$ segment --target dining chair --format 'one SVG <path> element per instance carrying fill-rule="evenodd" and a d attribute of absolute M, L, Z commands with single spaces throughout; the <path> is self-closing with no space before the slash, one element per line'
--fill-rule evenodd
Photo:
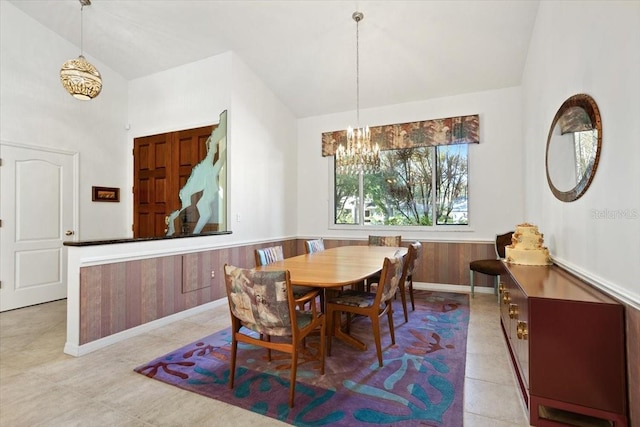
<path fill-rule="evenodd" d="M 408 287 L 410 299 L 412 306 L 412 311 L 415 311 L 415 306 L 413 288 L 413 281 L 412 277 L 417 261 L 421 257 L 422 251 L 422 246 L 420 242 L 416 241 L 409 245 L 407 253 L 404 259 L 404 263 L 403 280 L 399 283 L 398 290 L 400 294 L 405 322 L 408 322 L 408 314 L 406 298 L 406 291 Z"/>
<path fill-rule="evenodd" d="M 368 246 L 378 246 L 399 247 L 401 246 L 402 236 L 388 236 L 368 235 Z M 371 283 L 377 283 L 380 279 L 380 274 L 378 273 L 371 276 L 365 280 L 365 287 L 368 293 L 371 288 Z"/>
<path fill-rule="evenodd" d="M 371 321 L 379 365 L 383 367 L 380 327 L 380 318 L 386 315 L 388 319 L 391 343 L 395 344 L 392 301 L 400 283 L 404 278 L 404 256 L 397 252 L 393 258 L 385 258 L 381 274 L 381 279 L 375 293 L 355 290 L 346 290 L 341 292 L 335 297 L 327 298 L 326 310 L 328 334 L 327 355 L 331 356 L 332 335 L 345 336 L 341 329 L 340 313 L 355 314 L 369 317 Z"/>
<path fill-rule="evenodd" d="M 413 274 L 415 270 L 417 263 L 422 259 L 423 247 L 419 241 L 414 241 L 409 247 L 409 252 L 414 252 L 414 254 L 411 258 L 411 261 L 406 261 L 408 265 L 407 264 L 406 282 L 408 285 L 412 311 L 415 311 L 415 305 L 413 289 Z M 407 321 L 406 314 L 406 307 L 405 310 L 405 321 Z"/>
<path fill-rule="evenodd" d="M 323 238 L 319 238 L 321 239 L 317 239 L 309 240 L 305 241 L 305 248 L 307 254 L 311 254 L 323 251 L 325 250 Z M 327 292 L 331 293 L 332 290 L 322 288 L 320 294 L 320 303 L 323 310 L 325 306 L 325 301 Z"/>
<path fill-rule="evenodd" d="M 284 260 L 283 249 L 284 248 L 280 245 L 273 246 L 255 250 L 255 258 L 256 266 L 261 266 L 270 264 L 274 262 Z M 316 291 L 317 288 L 306 286 L 293 285 L 293 292 L 296 300 L 299 300 L 309 293 Z M 320 293 L 321 307 L 324 303 L 324 294 Z M 304 304 L 298 304 L 300 308 L 304 308 Z M 313 300 L 309 301 L 312 305 Z M 307 302 L 306 298 L 304 302 Z"/>
<path fill-rule="evenodd" d="M 232 340 L 229 379 L 229 387 L 233 390 L 234 384 L 238 342 L 244 343 L 268 349 L 268 360 L 271 361 L 271 350 L 278 351 L 291 354 L 291 369 L 289 395 L 289 408 L 294 406 L 295 387 L 297 370 L 298 352 L 304 339 L 311 333 L 319 329 L 320 347 L 316 356 L 320 362 L 320 374 L 324 376 L 325 358 L 325 317 L 312 303 L 310 312 L 305 312 L 295 309 L 300 300 L 295 301 L 288 271 L 257 271 L 253 269 L 245 269 L 225 264 L 224 268 L 226 289 L 231 317 Z M 317 295 L 318 290 L 303 297 L 308 301 L 312 301 Z M 259 333 L 259 338 L 249 333 L 252 331 Z M 280 337 L 272 342 L 271 337 Z"/>
<path fill-rule="evenodd" d="M 386 236 L 368 235 L 368 246 L 384 246 L 397 247 L 401 246 L 402 236 Z"/>
<path fill-rule="evenodd" d="M 507 245 L 511 244 L 512 235 L 515 232 L 511 231 L 503 234 L 496 235 L 494 246 L 497 258 L 493 259 L 487 259 L 471 261 L 469 266 L 470 270 L 470 275 L 471 295 L 474 296 L 474 272 L 476 272 L 492 276 L 494 277 L 494 293 L 497 293 L 500 280 L 500 275 L 505 272 L 505 268 L 501 259 L 505 258 L 505 249 Z"/>
<path fill-rule="evenodd" d="M 326 250 L 325 249 L 323 239 L 315 239 L 313 240 L 307 240 L 305 243 L 306 254 L 310 254 L 322 251 Z"/>
<path fill-rule="evenodd" d="M 268 247 L 260 249 L 256 249 L 254 253 L 256 266 L 261 266 L 269 264 L 278 261 L 284 260 L 283 248 L 280 244 L 276 246 Z"/>

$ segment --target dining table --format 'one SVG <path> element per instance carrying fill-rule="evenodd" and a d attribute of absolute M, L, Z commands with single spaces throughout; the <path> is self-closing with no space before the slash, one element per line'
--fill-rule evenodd
<path fill-rule="evenodd" d="M 261 266 L 256 267 L 256 270 L 267 271 L 277 271 L 288 270 L 290 274 L 290 280 L 293 285 L 301 285 L 322 288 L 322 291 L 327 291 L 332 288 L 338 290 L 345 286 L 358 285 L 364 282 L 369 277 L 381 271 L 385 258 L 393 258 L 396 254 L 404 256 L 407 252 L 407 248 L 403 247 L 357 245 L 331 248 L 313 253 L 295 256 Z M 338 328 L 334 331 L 336 337 L 361 350 L 366 350 L 366 345 L 352 336 Z"/>

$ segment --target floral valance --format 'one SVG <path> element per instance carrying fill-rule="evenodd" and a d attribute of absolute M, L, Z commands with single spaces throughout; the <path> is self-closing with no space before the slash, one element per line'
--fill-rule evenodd
<path fill-rule="evenodd" d="M 370 127 L 372 145 L 377 143 L 381 150 L 387 150 L 426 146 L 479 143 L 479 115 L 463 116 L 406 123 Z M 322 133 L 322 156 L 333 156 L 340 144 L 346 145 L 346 130 Z"/>

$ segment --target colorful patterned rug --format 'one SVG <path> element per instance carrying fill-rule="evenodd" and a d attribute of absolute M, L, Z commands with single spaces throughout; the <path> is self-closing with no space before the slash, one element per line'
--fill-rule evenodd
<path fill-rule="evenodd" d="M 307 338 L 306 348 L 299 360 L 294 408 L 288 408 L 290 360 L 288 355 L 273 351 L 273 361 L 267 362 L 265 349 L 239 344 L 237 370 L 234 390 L 228 388 L 231 329 L 220 331 L 154 360 L 134 370 L 138 373 L 184 389 L 265 415 L 296 426 L 343 426 L 368 425 L 407 426 L 439 426 L 454 427 L 463 425 L 463 397 L 469 306 L 469 295 L 415 290 L 416 311 L 409 311 L 409 323 L 404 323 L 400 300 L 394 302 L 395 345 L 391 346 L 386 317 L 381 320 L 384 367 L 378 366 L 370 320 L 356 317 L 352 322 L 351 333 L 367 344 L 367 351 L 361 352 L 333 338 L 332 357 L 326 357 L 325 376 L 319 375 L 319 363 L 310 356 L 318 347 L 318 337 Z"/>

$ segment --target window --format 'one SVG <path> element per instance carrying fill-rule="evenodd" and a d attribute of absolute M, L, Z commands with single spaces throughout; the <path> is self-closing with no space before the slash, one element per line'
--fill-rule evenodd
<path fill-rule="evenodd" d="M 334 167 L 334 224 L 343 224 L 386 226 L 425 226 L 454 224 L 459 225 L 468 225 L 468 144 L 408 148 L 395 150 L 385 150 L 380 152 L 381 167 L 379 173 L 362 175 L 338 173 Z"/>

